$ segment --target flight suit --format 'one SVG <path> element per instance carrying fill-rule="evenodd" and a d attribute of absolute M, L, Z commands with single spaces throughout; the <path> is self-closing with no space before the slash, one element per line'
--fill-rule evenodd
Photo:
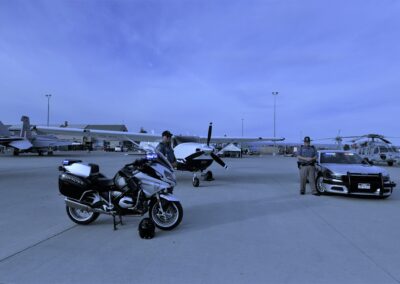
<path fill-rule="evenodd" d="M 315 165 L 314 167 L 315 162 L 307 162 L 299 159 L 300 167 L 300 191 L 301 193 L 305 193 L 307 180 L 308 179 L 311 188 L 312 194 L 318 194 L 315 183 Z M 298 156 L 300 156 L 308 158 L 316 158 L 317 153 L 315 147 L 313 146 L 301 146 L 301 147 L 298 153 Z"/>

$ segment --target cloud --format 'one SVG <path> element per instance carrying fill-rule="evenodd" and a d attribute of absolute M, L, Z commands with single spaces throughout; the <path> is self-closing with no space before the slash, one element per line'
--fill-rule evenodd
<path fill-rule="evenodd" d="M 29 114 L 36 123 L 45 123 L 47 104 L 45 93 L 52 93 L 52 121 L 59 123 L 67 120 L 73 123 L 125 123 L 133 132 L 141 126 L 158 131 L 169 129 L 175 132 L 195 134 L 206 133 L 208 122 L 214 121 L 216 135 L 241 135 L 241 119 L 245 118 L 245 134 L 250 136 L 273 135 L 273 104 L 272 91 L 280 91 L 277 101 L 277 133 L 290 139 L 298 139 L 300 131 L 317 137 L 334 136 L 340 128 L 344 134 L 357 134 L 361 131 L 398 135 L 399 130 L 393 119 L 393 114 L 398 112 L 399 99 L 396 94 L 399 89 L 398 75 L 400 70 L 399 40 L 397 34 L 400 27 L 398 16 L 400 5 L 397 1 L 297 1 L 155 1 L 49 1 L 2 1 L 0 6 L 0 91 L 2 102 L 1 120 L 12 123 L 18 122 L 21 114 Z"/>

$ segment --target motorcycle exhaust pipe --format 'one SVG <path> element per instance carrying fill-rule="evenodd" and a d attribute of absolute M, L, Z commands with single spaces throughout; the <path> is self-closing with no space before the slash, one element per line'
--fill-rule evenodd
<path fill-rule="evenodd" d="M 109 215 L 113 215 L 116 213 L 114 212 L 107 212 L 103 210 L 91 207 L 69 199 L 65 199 L 65 201 L 66 205 L 72 208 L 74 208 L 87 211 L 90 212 L 94 212 Z"/>
<path fill-rule="evenodd" d="M 74 208 L 87 211 L 89 212 L 93 212 L 94 210 L 90 207 L 86 205 L 82 204 L 78 202 L 73 201 L 68 199 L 65 199 L 65 201 L 66 205 L 72 208 Z"/>

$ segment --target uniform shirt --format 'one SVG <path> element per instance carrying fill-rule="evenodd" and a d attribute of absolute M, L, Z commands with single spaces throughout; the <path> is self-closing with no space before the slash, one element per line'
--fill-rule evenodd
<path fill-rule="evenodd" d="M 170 163 L 172 163 L 176 162 L 176 158 L 175 157 L 174 152 L 170 144 L 171 143 L 168 143 L 160 142 L 156 149 L 160 152 L 167 158 Z"/>
<path fill-rule="evenodd" d="M 317 152 L 314 146 L 304 146 L 304 145 L 300 147 L 298 154 L 298 156 L 300 156 L 308 158 L 315 158 L 317 156 Z M 302 161 L 301 159 L 300 161 Z"/>

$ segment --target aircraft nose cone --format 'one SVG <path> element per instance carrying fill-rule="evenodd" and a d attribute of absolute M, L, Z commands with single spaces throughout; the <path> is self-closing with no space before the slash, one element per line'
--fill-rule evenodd
<path fill-rule="evenodd" d="M 209 146 L 204 146 L 203 149 L 204 152 L 212 152 L 213 150 L 213 148 Z"/>

